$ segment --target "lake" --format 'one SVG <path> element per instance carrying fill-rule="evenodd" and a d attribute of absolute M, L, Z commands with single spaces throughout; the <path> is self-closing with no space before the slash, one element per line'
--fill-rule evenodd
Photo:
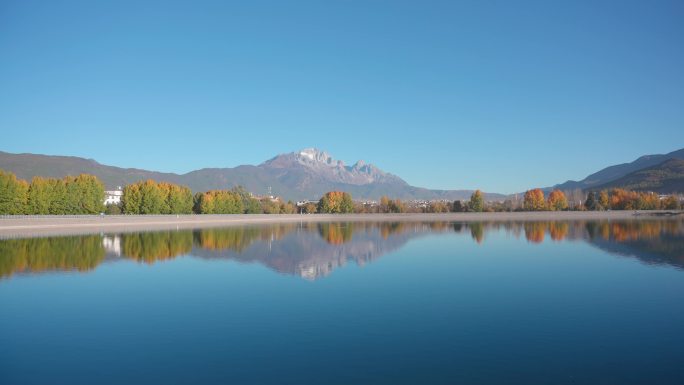
<path fill-rule="evenodd" d="M 533 384 L 684 384 L 684 223 L 681 219 L 657 220 L 541 222 L 311 223 L 0 240 L 0 384 L 367 384 Z"/>

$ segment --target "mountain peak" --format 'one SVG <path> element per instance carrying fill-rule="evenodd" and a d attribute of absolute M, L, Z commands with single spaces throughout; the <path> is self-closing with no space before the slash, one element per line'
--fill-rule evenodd
<path fill-rule="evenodd" d="M 293 152 L 279 155 L 261 164 L 260 167 L 273 170 L 278 170 L 282 174 L 300 170 L 315 179 L 336 183 L 343 183 L 355 185 L 366 185 L 378 182 L 383 183 L 390 183 L 407 184 L 403 180 L 391 174 L 385 172 L 376 167 L 361 160 L 357 161 L 353 166 L 345 166 L 343 161 L 335 159 L 325 151 L 316 148 L 310 147 Z"/>
<path fill-rule="evenodd" d="M 326 164 L 336 163 L 332 157 L 326 152 L 315 148 L 305 148 L 294 154 L 296 154 L 298 158 L 305 160 L 317 162 L 328 163 Z"/>

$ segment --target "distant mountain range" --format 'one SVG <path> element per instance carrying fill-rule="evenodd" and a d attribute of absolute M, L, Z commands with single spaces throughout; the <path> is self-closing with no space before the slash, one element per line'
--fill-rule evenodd
<path fill-rule="evenodd" d="M 580 189 L 585 190 L 598 190 L 615 187 L 637 190 L 644 190 L 664 193 L 683 192 L 684 176 L 681 166 L 678 162 L 670 162 L 670 160 L 684 160 L 684 148 L 665 154 L 645 155 L 632 162 L 610 166 L 592 174 L 580 181 L 569 181 L 545 189 L 545 190 L 558 189 L 565 191 Z"/>
<path fill-rule="evenodd" d="M 243 165 L 232 168 L 206 168 L 183 174 L 167 173 L 131 168 L 122 168 L 100 164 L 94 160 L 76 157 L 29 154 L 15 154 L 0 152 L 0 169 L 13 172 L 20 178 L 29 180 L 35 176 L 60 177 L 85 173 L 95 175 L 110 189 L 145 179 L 151 179 L 185 185 L 196 191 L 231 188 L 239 185 L 256 194 L 265 194 L 270 190 L 275 195 L 294 200 L 305 199 L 317 199 L 327 191 L 338 190 L 349 192 L 356 199 L 379 199 L 382 195 L 402 199 L 446 199 L 450 200 L 469 199 L 473 190 L 434 190 L 412 186 L 399 177 L 381 170 L 373 165 L 360 161 L 351 166 L 347 166 L 341 161 L 333 159 L 328 153 L 314 148 L 308 148 L 298 151 L 279 155 L 258 165 Z M 500 200 L 505 198 L 503 194 L 485 193 L 485 200 Z"/>
<path fill-rule="evenodd" d="M 100 164 L 94 160 L 76 157 L 29 154 L 13 154 L 0 151 L 0 169 L 13 172 L 20 178 L 29 180 L 35 176 L 60 177 L 85 173 L 95 175 L 100 178 L 108 189 L 147 179 L 169 182 L 188 186 L 194 191 L 205 191 L 213 189 L 228 189 L 239 185 L 256 194 L 266 194 L 270 191 L 275 195 L 294 200 L 307 199 L 317 199 L 327 191 L 340 190 L 350 192 L 355 199 L 378 199 L 384 195 L 405 200 L 414 199 L 434 200 L 438 199 L 455 200 L 468 200 L 473 190 L 435 190 L 412 186 L 398 176 L 384 171 L 371 164 L 359 161 L 350 166 L 315 148 L 308 148 L 299 151 L 278 155 L 258 165 L 243 165 L 232 168 L 206 168 L 183 174 L 167 173 L 131 168 L 122 168 Z M 543 189 L 547 191 L 558 189 L 565 191 L 580 190 L 598 190 L 616 187 L 662 193 L 684 192 L 684 148 L 667 154 L 649 155 L 643 156 L 632 162 L 607 167 L 579 181 L 570 181 Z M 485 200 L 502 200 L 507 198 L 505 194 L 485 193 Z"/>

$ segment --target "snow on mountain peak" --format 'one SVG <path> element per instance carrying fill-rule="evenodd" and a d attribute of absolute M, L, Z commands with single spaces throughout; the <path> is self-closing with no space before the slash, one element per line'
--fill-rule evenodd
<path fill-rule="evenodd" d="M 310 159 L 310 160 L 314 160 L 319 152 L 317 149 L 313 148 L 305 148 L 307 149 L 302 149 L 299 153 L 299 155 Z"/>
<path fill-rule="evenodd" d="M 305 148 L 301 150 L 299 152 L 300 157 L 301 156 L 306 157 L 310 159 L 314 159 L 320 156 L 326 152 L 319 150 L 315 148 Z"/>
<path fill-rule="evenodd" d="M 279 155 L 263 163 L 262 166 L 282 170 L 302 168 L 313 174 L 324 179 L 338 183 L 349 183 L 358 185 L 372 183 L 378 181 L 397 180 L 398 178 L 390 174 L 387 174 L 369 163 L 360 160 L 352 166 L 345 166 L 343 161 L 334 159 L 327 152 L 311 147 L 293 152 Z"/>
<path fill-rule="evenodd" d="M 343 165 L 343 162 L 339 161 L 335 161 L 327 152 L 314 148 L 306 148 L 292 154 L 301 162 L 303 161 L 306 163 L 320 163 L 325 164 L 329 166 L 334 166 Z"/>

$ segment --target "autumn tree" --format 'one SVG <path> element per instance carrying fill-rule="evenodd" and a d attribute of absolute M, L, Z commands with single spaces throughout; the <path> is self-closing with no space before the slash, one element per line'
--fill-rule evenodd
<path fill-rule="evenodd" d="M 526 191 L 524 198 L 523 206 L 526 211 L 542 211 L 546 209 L 544 194 L 542 190 L 538 188 Z"/>
<path fill-rule="evenodd" d="M 429 203 L 428 207 L 428 211 L 431 213 L 445 213 L 449 211 L 447 204 L 441 201 L 433 201 Z"/>
<path fill-rule="evenodd" d="M 17 215 L 26 214 L 29 186 L 26 181 L 17 179 L 13 173 L 0 170 L 0 214 L 5 215 Z"/>
<path fill-rule="evenodd" d="M 353 212 L 353 202 L 350 194 L 345 192 L 337 191 L 331 191 L 323 195 L 319 202 L 318 208 L 318 212 L 323 213 L 349 213 Z"/>
<path fill-rule="evenodd" d="M 389 198 L 386 196 L 382 196 L 380 199 L 379 208 L 379 212 L 384 213 L 390 212 L 389 211 Z"/>
<path fill-rule="evenodd" d="M 239 193 L 228 190 L 213 190 L 202 193 L 195 194 L 195 212 L 199 214 L 239 214 L 244 213 L 245 209 L 242 199 Z"/>
<path fill-rule="evenodd" d="M 638 201 L 639 197 L 638 193 L 618 188 L 613 188 L 615 189 L 610 190 L 609 199 L 610 208 L 614 210 L 633 210 L 638 209 Z"/>
<path fill-rule="evenodd" d="M 609 197 L 607 191 L 603 190 L 599 192 L 598 199 L 598 209 L 601 210 L 606 210 L 610 209 L 610 204 Z"/>
<path fill-rule="evenodd" d="M 317 205 L 313 203 L 307 203 L 304 207 L 304 212 L 307 214 L 315 214 L 317 211 Z"/>
<path fill-rule="evenodd" d="M 265 198 L 260 201 L 260 203 L 261 209 L 263 213 L 268 214 L 280 214 L 281 212 L 281 207 L 279 202 L 278 201 L 274 201 L 269 198 Z"/>
<path fill-rule="evenodd" d="M 157 182 L 153 180 L 146 180 L 124 186 L 121 207 L 124 213 L 129 214 L 190 214 L 193 209 L 193 198 L 192 193 L 188 187 L 165 182 Z"/>
<path fill-rule="evenodd" d="M 568 205 L 567 200 L 565 194 L 561 191 L 556 189 L 551 192 L 548 197 L 547 205 L 549 210 L 554 211 L 559 211 L 567 209 Z"/>
<path fill-rule="evenodd" d="M 482 192 L 479 190 L 474 191 L 472 194 L 468 205 L 470 210 L 476 212 L 482 212 L 484 209 L 484 200 Z"/>

